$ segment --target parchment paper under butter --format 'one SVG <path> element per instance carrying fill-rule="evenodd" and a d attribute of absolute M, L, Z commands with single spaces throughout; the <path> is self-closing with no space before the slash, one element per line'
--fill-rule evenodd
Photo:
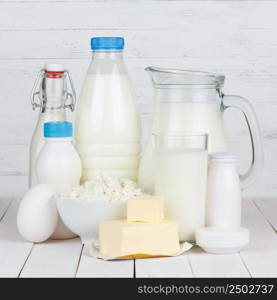
<path fill-rule="evenodd" d="M 136 258 L 137 259 L 146 258 L 165 257 L 174 257 L 180 255 L 189 250 L 193 247 L 193 244 L 186 242 L 180 243 L 180 250 L 176 253 L 172 255 L 155 255 L 139 254 L 130 256 L 116 257 L 107 257 L 102 255 L 99 250 L 99 242 L 97 241 L 98 242 L 94 242 L 90 245 L 87 245 L 89 254 L 94 257 L 97 258 L 105 260 L 121 260 L 132 259 Z"/>

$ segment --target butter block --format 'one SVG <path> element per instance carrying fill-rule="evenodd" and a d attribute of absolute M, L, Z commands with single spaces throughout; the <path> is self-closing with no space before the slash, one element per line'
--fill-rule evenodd
<path fill-rule="evenodd" d="M 146 196 L 142 197 L 136 197 L 132 199 L 127 202 L 127 221 L 130 222 L 137 222 L 156 223 L 160 223 L 164 218 L 164 213 L 163 202 L 161 198 L 156 196 Z"/>
<path fill-rule="evenodd" d="M 178 231 L 178 223 L 176 222 L 165 220 L 158 224 L 138 223 L 131 223 L 124 220 L 111 220 L 107 221 L 100 222 L 99 234 L 100 248 L 101 254 L 109 258 L 124 257 L 164 256 L 169 256 L 177 253 L 180 249 Z"/>

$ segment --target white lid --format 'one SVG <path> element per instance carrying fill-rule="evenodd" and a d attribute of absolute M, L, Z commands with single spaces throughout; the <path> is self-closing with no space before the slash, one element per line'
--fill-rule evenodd
<path fill-rule="evenodd" d="M 233 229 L 228 229 L 213 227 L 207 227 L 196 230 L 196 244 L 202 248 L 205 251 L 209 253 L 223 254 L 239 252 L 242 248 L 248 245 L 250 238 L 250 234 L 249 230 L 245 228 Z"/>
<path fill-rule="evenodd" d="M 211 153 L 209 156 L 210 160 L 215 161 L 219 161 L 232 162 L 236 162 L 237 160 L 237 156 L 233 154 L 226 152 L 214 152 L 216 153 Z"/>
<path fill-rule="evenodd" d="M 63 64 L 49 63 L 45 65 L 45 70 L 48 71 L 58 72 L 62 72 L 64 71 L 64 67 Z"/>

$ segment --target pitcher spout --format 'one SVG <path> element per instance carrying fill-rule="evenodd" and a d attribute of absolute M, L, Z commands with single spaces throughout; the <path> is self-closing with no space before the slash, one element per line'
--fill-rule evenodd
<path fill-rule="evenodd" d="M 150 66 L 150 67 L 145 68 L 145 72 L 146 70 L 150 76 L 152 83 L 154 87 L 168 86 L 180 88 L 184 88 L 188 87 L 190 88 L 193 86 L 197 87 L 212 88 L 216 88 L 220 87 L 224 84 L 225 76 L 207 72 L 186 70 L 176 69 L 163 68 Z"/>

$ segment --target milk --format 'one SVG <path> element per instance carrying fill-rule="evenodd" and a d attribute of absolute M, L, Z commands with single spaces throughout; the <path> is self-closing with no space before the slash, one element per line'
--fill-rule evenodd
<path fill-rule="evenodd" d="M 33 187 L 38 184 L 37 174 L 35 169 L 38 156 L 45 142 L 44 140 L 43 133 L 43 126 L 45 122 L 58 121 L 63 121 L 66 119 L 65 112 L 46 112 L 41 114 L 40 114 L 35 130 L 33 134 L 30 146 L 29 155 L 29 188 Z"/>
<path fill-rule="evenodd" d="M 215 152 L 227 150 L 227 147 L 225 139 L 224 129 L 222 115 L 218 103 L 215 101 L 209 101 L 205 102 L 165 102 L 160 103 L 158 117 L 154 125 L 155 131 L 164 132 L 185 132 L 193 134 L 194 133 L 205 133 L 209 134 L 208 147 L 208 152 Z"/>
<path fill-rule="evenodd" d="M 72 130 L 71 128 L 70 138 L 67 134 L 63 136 L 54 128 L 50 134 L 54 136 L 50 136 L 44 139 L 44 143 L 36 161 L 36 172 L 38 183 L 45 184 L 51 188 L 56 195 L 62 193 L 63 193 L 80 184 L 81 172 L 81 161 L 72 143 Z M 53 239 L 66 239 L 75 237 L 76 235 L 69 230 L 64 224 L 60 217 L 55 231 L 51 237 Z M 46 125 L 51 125 L 56 123 L 45 123 L 44 129 Z M 56 131 L 53 135 L 54 129 Z M 69 124 L 68 122 L 62 122 Z M 45 134 L 45 129 L 44 130 L 44 136 Z"/>
<path fill-rule="evenodd" d="M 29 188 L 34 187 L 38 182 L 35 167 L 37 158 L 44 144 L 43 131 L 43 126 L 45 122 L 52 122 L 65 121 L 67 117 L 65 108 L 70 107 L 73 112 L 75 99 L 75 92 L 71 93 L 74 89 L 72 82 L 69 78 L 69 73 L 65 71 L 63 65 L 59 64 L 53 64 L 46 64 L 44 69 L 40 71 L 34 86 L 31 97 L 33 109 L 40 108 L 38 119 L 31 141 L 29 155 Z"/>
<path fill-rule="evenodd" d="M 99 171 L 137 181 L 137 171 L 139 162 L 140 144 L 140 126 L 134 94 L 127 74 L 123 73 L 112 73 L 110 74 L 88 74 L 81 94 L 76 117 L 75 126 L 75 131 L 76 147 L 81 158 L 83 167 L 82 182 L 90 179 Z"/>
<path fill-rule="evenodd" d="M 176 151 L 170 151 L 156 152 L 155 157 L 155 164 L 156 168 L 155 173 L 155 194 L 163 197 L 165 201 L 165 214 L 166 218 L 180 222 L 179 235 L 181 241 L 194 241 L 195 237 L 195 230 L 205 226 L 205 205 L 206 191 L 207 169 L 207 151 L 198 149 L 200 150 L 189 150 L 180 152 Z"/>
<path fill-rule="evenodd" d="M 46 184 L 54 190 L 56 194 L 63 193 L 80 184 L 81 170 L 81 164 L 80 159 L 69 138 L 53 138 L 44 145 L 41 150 L 37 160 L 36 169 L 39 183 Z"/>
<path fill-rule="evenodd" d="M 209 153 L 216 152 L 223 152 L 227 151 L 227 146 L 225 138 L 222 116 L 222 114 L 219 108 L 218 102 L 214 101 L 196 102 L 176 102 L 173 101 L 169 102 L 159 102 L 156 107 L 153 121 L 152 130 L 153 133 L 183 132 L 190 134 L 199 133 L 208 133 L 208 149 Z M 147 142 L 141 161 L 139 171 L 139 184 L 145 191 L 150 193 L 153 192 L 154 186 L 154 159 L 153 155 L 154 151 L 153 145 L 151 139 Z"/>

